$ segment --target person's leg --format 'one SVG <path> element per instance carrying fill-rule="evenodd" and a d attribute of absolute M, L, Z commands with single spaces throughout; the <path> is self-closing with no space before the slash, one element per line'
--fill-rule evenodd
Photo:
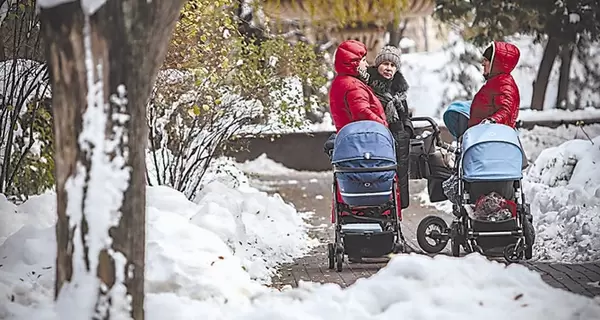
<path fill-rule="evenodd" d="M 400 200 L 401 208 L 403 209 L 408 207 L 410 203 L 409 182 L 409 164 L 410 142 L 410 133 L 406 131 L 401 131 L 394 134 L 397 142 L 396 154 L 398 169 L 398 183 L 400 195 Z"/>

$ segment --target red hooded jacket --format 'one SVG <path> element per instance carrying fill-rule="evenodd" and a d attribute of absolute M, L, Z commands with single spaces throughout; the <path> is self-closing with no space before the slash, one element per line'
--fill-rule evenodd
<path fill-rule="evenodd" d="M 383 107 L 368 85 L 359 79 L 357 69 L 361 60 L 367 53 L 366 47 L 363 43 L 353 40 L 347 40 L 340 44 L 335 54 L 335 58 L 334 67 L 337 74 L 331 85 L 329 94 L 330 110 L 333 122 L 338 132 L 345 125 L 354 121 L 365 120 L 373 120 L 388 126 Z"/>
<path fill-rule="evenodd" d="M 510 73 L 515 69 L 520 57 L 520 51 L 515 45 L 503 42 L 494 42 L 492 45 L 492 53 L 490 73 L 486 82 L 474 97 L 471 105 L 470 118 L 468 124 L 469 127 L 476 125 L 488 118 L 493 120 L 497 123 L 515 127 L 519 111 L 520 101 L 520 95 L 519 90 L 513 78 Z"/>

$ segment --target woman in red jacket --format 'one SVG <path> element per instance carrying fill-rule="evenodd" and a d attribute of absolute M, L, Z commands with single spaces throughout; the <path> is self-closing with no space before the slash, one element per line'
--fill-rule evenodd
<path fill-rule="evenodd" d="M 329 94 L 330 110 L 333 122 L 338 132 L 345 125 L 354 121 L 365 120 L 369 120 L 376 121 L 383 124 L 387 127 L 388 125 L 383 107 L 380 102 L 371 89 L 365 82 L 368 78 L 366 57 L 367 51 L 366 46 L 361 42 L 354 40 L 347 40 L 340 44 L 335 54 L 334 67 L 337 74 L 332 83 Z"/>
<path fill-rule="evenodd" d="M 511 74 L 518 63 L 520 56 L 520 50 L 514 45 L 509 43 L 494 41 L 484 52 L 484 58 L 482 63 L 484 70 L 483 72 L 486 82 L 476 95 L 472 101 L 468 126 L 471 127 L 485 121 L 508 125 L 514 128 L 518 117 L 520 101 L 520 95 L 519 90 Z"/>
<path fill-rule="evenodd" d="M 340 44 L 335 54 L 334 67 L 337 74 L 332 83 L 329 94 L 331 116 L 337 132 L 338 132 L 346 125 L 352 122 L 362 120 L 370 120 L 378 122 L 388 127 L 384 109 L 380 101 L 366 82 L 368 79 L 366 56 L 367 52 L 366 46 L 361 42 L 354 40 L 347 40 Z M 349 257 L 350 261 L 357 262 L 362 259 L 359 257 Z M 401 218 L 401 207 L 397 205 L 396 212 Z M 338 202 L 344 203 L 338 190 L 337 196 Z M 332 223 L 335 222 L 335 211 L 332 206 Z M 400 195 L 397 191 L 396 200 L 400 204 Z"/>

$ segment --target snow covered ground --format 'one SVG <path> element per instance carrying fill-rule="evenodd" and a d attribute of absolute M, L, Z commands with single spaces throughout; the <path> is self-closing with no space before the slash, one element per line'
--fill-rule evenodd
<path fill-rule="evenodd" d="M 396 256 L 385 268 L 369 279 L 361 279 L 345 290 L 333 284 L 301 283 L 300 288 L 278 291 L 263 285 L 268 282 L 276 263 L 287 261 L 306 252 L 312 245 L 302 216 L 276 196 L 268 196 L 248 186 L 247 179 L 234 168 L 207 173 L 208 180 L 196 204 L 189 201 L 180 193 L 167 187 L 147 187 L 147 230 L 146 317 L 152 320 L 171 319 L 396 319 L 400 315 L 412 319 L 448 319 L 483 316 L 493 319 L 597 319 L 600 312 L 600 299 L 595 300 L 550 287 L 542 281 L 540 275 L 520 265 L 505 266 L 476 255 L 460 258 L 440 256 L 433 258 L 418 255 Z M 0 319 L 23 319 L 58 320 L 53 312 L 54 260 L 55 255 L 54 212 L 54 194 L 46 193 L 17 206 L 1 200 L 2 235 L 6 240 L 0 244 Z M 239 175 L 234 181 L 226 178 L 225 171 Z M 245 169 L 258 169 L 247 162 Z"/>
<path fill-rule="evenodd" d="M 589 125 L 582 128 L 575 126 L 562 126 L 556 129 L 537 127 L 531 130 L 521 130 L 521 139 L 531 165 L 527 170 L 524 182 L 524 190 L 527 201 L 531 204 L 534 217 L 534 224 L 537 233 L 534 257 L 542 261 L 573 262 L 595 261 L 600 260 L 600 190 L 600 131 L 600 125 Z M 431 204 L 444 212 L 451 212 L 451 204 L 447 201 Z M 429 204 L 426 190 L 418 196 L 424 204 Z"/>
<path fill-rule="evenodd" d="M 267 289 L 260 284 L 268 284 L 278 265 L 287 262 L 306 253 L 316 243 L 307 236 L 307 225 L 303 218 L 291 205 L 285 203 L 278 195 L 270 196 L 246 185 L 244 178 L 238 179 L 238 187 L 231 187 L 231 181 L 214 172 L 206 176 L 214 180 L 205 186 L 196 204 L 188 201 L 183 194 L 171 188 L 159 186 L 147 188 L 147 242 L 146 289 L 149 303 L 175 300 L 184 306 L 187 300 L 244 301 L 251 296 Z M 56 248 L 54 224 L 56 220 L 55 196 L 52 192 L 32 198 L 18 207 L 0 198 L 0 304 L 0 319 L 40 319 L 28 314 L 27 306 L 48 309 L 52 300 L 55 272 L 54 268 Z M 241 175 L 236 167 L 227 170 Z M 162 302 L 155 308 L 162 309 Z M 165 319 L 157 315 L 154 319 Z"/>

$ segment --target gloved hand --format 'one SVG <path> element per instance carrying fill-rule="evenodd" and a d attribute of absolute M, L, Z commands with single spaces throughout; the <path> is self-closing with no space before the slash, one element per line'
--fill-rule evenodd
<path fill-rule="evenodd" d="M 403 102 L 406 100 L 406 92 L 401 92 L 393 96 L 393 99 L 394 105 L 399 114 L 405 114 L 407 111 Z"/>
<path fill-rule="evenodd" d="M 405 90 L 394 95 L 394 100 L 399 103 L 407 99 L 407 93 Z"/>
<path fill-rule="evenodd" d="M 487 118 L 485 119 L 480 123 L 485 124 L 491 124 L 496 123 L 493 119 Z"/>

